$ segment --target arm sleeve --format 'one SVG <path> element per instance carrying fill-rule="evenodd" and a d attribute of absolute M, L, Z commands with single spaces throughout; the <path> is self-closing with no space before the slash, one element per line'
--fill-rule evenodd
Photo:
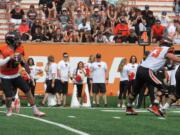
<path fill-rule="evenodd" d="M 10 57 L 8 57 L 4 59 L 0 59 L 0 66 L 2 66 L 8 63 L 10 59 Z"/>

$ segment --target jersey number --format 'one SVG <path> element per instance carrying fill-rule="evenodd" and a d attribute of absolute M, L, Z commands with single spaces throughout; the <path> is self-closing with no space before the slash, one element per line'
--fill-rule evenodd
<path fill-rule="evenodd" d="M 158 47 L 156 48 L 152 51 L 152 52 L 151 56 L 157 58 L 160 54 L 163 49 Z"/>

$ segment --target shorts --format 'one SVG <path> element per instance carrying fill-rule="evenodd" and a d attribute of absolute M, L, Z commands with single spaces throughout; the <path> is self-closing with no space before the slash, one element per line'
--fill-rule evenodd
<path fill-rule="evenodd" d="M 46 85 L 47 85 L 46 89 L 46 93 L 56 94 L 58 90 L 57 87 L 58 89 L 57 84 L 58 80 L 55 80 L 55 84 L 53 88 L 52 85 L 52 80 L 46 80 Z"/>
<path fill-rule="evenodd" d="M 7 79 L 1 78 L 2 84 L 2 88 L 6 97 L 13 97 L 15 92 L 17 89 L 18 88 L 24 92 L 25 93 L 29 92 L 30 89 L 28 85 L 25 81 L 21 76 L 18 76 L 18 77 L 11 79 Z"/>
<path fill-rule="evenodd" d="M 66 81 L 62 83 L 62 82 L 63 81 L 59 80 L 58 79 L 57 84 L 58 93 L 65 95 L 68 93 L 68 81 Z"/>
<path fill-rule="evenodd" d="M 95 94 L 102 93 L 102 94 L 106 93 L 106 87 L 105 83 L 93 83 L 92 86 L 92 92 Z"/>

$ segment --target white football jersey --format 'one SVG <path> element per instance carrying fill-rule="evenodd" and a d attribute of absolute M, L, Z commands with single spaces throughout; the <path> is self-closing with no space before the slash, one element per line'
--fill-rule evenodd
<path fill-rule="evenodd" d="M 60 73 L 59 72 L 60 76 L 61 77 L 57 78 L 63 81 L 68 81 L 69 80 L 70 68 L 70 63 L 68 62 L 63 61 L 65 60 L 61 60 L 58 64 L 58 70 Z"/>
<path fill-rule="evenodd" d="M 141 66 L 147 68 L 151 69 L 153 71 L 157 71 L 165 65 L 166 59 L 166 55 L 169 49 L 169 47 L 161 46 L 163 47 L 155 47 L 154 50 L 151 51 L 151 52 L 146 59 L 146 60 L 141 63 Z"/>
<path fill-rule="evenodd" d="M 94 62 L 91 67 L 92 75 L 93 84 L 94 83 L 105 83 L 106 79 L 105 77 L 107 69 L 107 64 L 104 62 Z"/>

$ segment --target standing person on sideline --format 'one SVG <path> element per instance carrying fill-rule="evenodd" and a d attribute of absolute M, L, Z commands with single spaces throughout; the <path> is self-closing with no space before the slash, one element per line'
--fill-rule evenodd
<path fill-rule="evenodd" d="M 49 57 L 48 55 L 48 62 L 45 68 L 46 74 L 47 75 L 46 82 L 46 90 L 45 95 L 41 103 L 44 106 L 48 97 L 49 93 L 50 94 L 56 95 L 57 102 L 57 106 L 58 106 L 62 103 L 60 103 L 60 99 L 57 90 L 58 92 L 57 85 L 57 64 L 53 61 L 55 61 L 54 56 L 50 55 Z"/>
<path fill-rule="evenodd" d="M 75 84 L 77 88 L 77 95 L 79 103 L 81 104 L 82 100 L 82 95 L 83 85 L 86 75 L 86 71 L 84 67 L 84 63 L 81 61 L 77 64 L 77 68 L 74 70 L 73 75 L 73 79 Z"/>
<path fill-rule="evenodd" d="M 107 64 L 105 62 L 101 61 L 101 54 L 96 54 L 96 61 L 92 64 L 91 68 L 92 76 L 92 89 L 95 99 L 96 106 L 99 107 L 99 93 L 103 95 L 102 96 L 104 101 L 104 106 L 107 107 L 107 103 L 106 90 L 106 83 L 108 83 L 108 77 Z"/>
<path fill-rule="evenodd" d="M 133 54 L 130 58 L 129 63 L 127 64 L 129 71 L 129 75 L 128 73 L 129 79 L 129 83 L 128 96 L 130 92 L 131 93 L 134 86 L 135 79 L 136 75 L 137 69 L 139 65 L 137 62 L 137 57 L 134 55 Z"/>
<path fill-rule="evenodd" d="M 40 111 L 39 111 L 35 104 L 35 99 L 34 99 L 30 90 L 27 84 L 22 78 L 19 73 L 19 65 L 20 65 L 26 69 L 27 73 L 31 73 L 30 72 L 29 68 L 24 58 L 24 49 L 22 43 L 21 45 L 21 40 L 20 33 L 17 31 L 10 31 L 12 32 L 8 32 L 5 36 L 6 45 L 1 46 L 0 49 L 0 69 L 1 67 L 0 73 L 0 77 L 2 81 L 2 88 L 5 94 L 6 98 L 6 103 L 7 111 L 6 116 L 11 116 L 12 114 L 12 109 L 11 105 L 13 96 L 14 89 L 20 88 L 18 89 L 20 89 L 26 94 L 28 102 L 29 102 L 32 108 L 33 112 L 34 115 L 40 117 L 45 115 L 46 114 Z"/>
<path fill-rule="evenodd" d="M 118 70 L 120 73 L 120 78 L 119 91 L 119 95 L 118 99 L 119 97 L 119 102 L 117 106 L 120 107 L 124 108 L 127 106 L 125 105 L 126 99 L 126 94 L 128 90 L 129 84 L 129 76 L 128 78 L 129 70 L 127 65 L 127 61 L 126 58 L 124 58 L 119 65 Z"/>
<path fill-rule="evenodd" d="M 164 37 L 160 44 L 160 46 L 154 48 L 148 56 L 145 61 L 144 60 L 138 68 L 136 76 L 136 80 L 135 85 L 133 91 L 129 96 L 128 104 L 127 107 L 126 114 L 131 115 L 136 115 L 137 113 L 132 107 L 132 103 L 135 99 L 137 95 L 142 89 L 145 83 L 148 83 L 153 85 L 153 86 L 158 88 L 161 92 L 165 92 L 167 91 L 167 87 L 158 79 L 154 73 L 155 72 L 157 71 L 165 65 L 167 59 L 171 60 L 175 62 L 180 62 L 180 58 L 176 57 L 173 53 L 174 52 L 174 48 L 172 46 L 172 40 L 167 37 Z M 158 93 L 158 94 L 152 106 L 148 110 L 158 116 L 162 116 L 162 114 L 159 109 L 159 101 L 161 94 Z M 171 104 L 174 99 L 174 96 L 170 97 L 171 101 L 168 103 Z"/>
<path fill-rule="evenodd" d="M 30 79 L 31 77 L 29 84 L 31 91 L 33 96 L 35 97 L 35 91 L 36 85 L 36 81 L 38 78 L 37 79 L 37 74 L 43 73 L 43 71 L 35 65 L 34 60 L 33 58 L 29 58 L 27 61 L 27 63 L 29 66 L 31 72 L 30 75 Z"/>
<path fill-rule="evenodd" d="M 94 55 L 90 55 L 87 63 L 85 66 L 87 78 L 87 82 L 89 93 L 90 94 L 91 94 L 92 86 L 92 81 L 90 80 L 92 80 L 91 76 L 92 78 L 91 67 L 95 60 L 95 56 Z M 93 104 L 95 104 L 95 97 L 93 97 Z"/>
<path fill-rule="evenodd" d="M 63 54 L 63 58 L 60 62 L 59 60 L 58 67 L 58 90 L 60 94 L 60 98 L 61 102 L 63 105 L 64 106 L 68 105 L 66 103 L 66 98 L 68 91 L 68 83 L 70 76 L 70 69 L 69 56 L 67 52 L 64 52 Z"/>

